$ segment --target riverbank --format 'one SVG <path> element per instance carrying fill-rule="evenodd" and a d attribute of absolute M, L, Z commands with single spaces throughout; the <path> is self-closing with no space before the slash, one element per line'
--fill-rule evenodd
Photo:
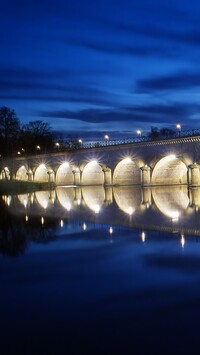
<path fill-rule="evenodd" d="M 25 193 L 43 190 L 47 190 L 51 189 L 55 187 L 54 183 L 40 182 L 36 182 L 20 181 L 14 180 L 12 181 L 0 180 L 0 195 L 7 194 L 12 195 Z"/>

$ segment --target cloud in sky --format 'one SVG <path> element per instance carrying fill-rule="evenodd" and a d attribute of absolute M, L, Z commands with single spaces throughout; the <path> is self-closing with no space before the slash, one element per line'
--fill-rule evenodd
<path fill-rule="evenodd" d="M 134 130 L 139 125 L 148 131 L 151 126 L 172 126 L 179 120 L 183 126 L 192 128 L 198 124 L 200 75 L 199 56 L 200 26 L 198 16 L 200 5 L 197 1 L 193 6 L 187 0 L 162 3 L 158 0 L 140 2 L 129 0 L 118 1 L 92 0 L 48 0 L 40 1 L 8 0 L 2 2 L 0 16 L 1 45 L 0 68 L 0 106 L 6 105 L 15 109 L 19 117 L 25 122 L 34 119 L 48 119 L 54 129 L 60 128 L 68 131 L 77 129 L 98 131 L 102 124 L 112 130 L 124 132 L 130 127 Z"/>

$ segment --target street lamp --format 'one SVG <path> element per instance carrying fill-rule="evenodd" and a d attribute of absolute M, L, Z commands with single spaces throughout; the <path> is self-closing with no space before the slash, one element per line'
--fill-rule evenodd
<path fill-rule="evenodd" d="M 79 139 L 78 141 L 81 145 L 82 143 L 82 139 Z"/>
<path fill-rule="evenodd" d="M 108 141 L 109 139 L 109 135 L 105 134 L 107 135 L 104 135 L 104 139 Z"/>
<path fill-rule="evenodd" d="M 141 130 L 137 130 L 137 132 L 136 132 L 139 137 L 140 135 L 140 138 L 142 133 Z"/>
<path fill-rule="evenodd" d="M 40 150 L 41 148 L 38 144 L 36 147 L 37 150 Z"/>
<path fill-rule="evenodd" d="M 58 149 L 60 146 L 61 145 L 57 142 L 56 141 L 55 145 Z"/>
<path fill-rule="evenodd" d="M 176 126 L 177 130 L 181 131 L 181 124 L 176 124 Z"/>

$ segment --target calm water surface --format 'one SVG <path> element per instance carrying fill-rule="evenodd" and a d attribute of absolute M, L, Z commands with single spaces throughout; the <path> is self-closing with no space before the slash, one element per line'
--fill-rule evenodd
<path fill-rule="evenodd" d="M 63 187 L 51 192 L 47 191 L 17 196 L 1 196 L 0 201 L 1 214 L 0 227 L 0 284 L 1 354 L 130 354 L 200 354 L 199 328 L 200 324 L 200 215 L 200 189 L 188 190 L 184 187 L 178 188 L 173 187 L 142 190 L 128 187 L 108 189 L 101 187 L 69 188 Z"/>

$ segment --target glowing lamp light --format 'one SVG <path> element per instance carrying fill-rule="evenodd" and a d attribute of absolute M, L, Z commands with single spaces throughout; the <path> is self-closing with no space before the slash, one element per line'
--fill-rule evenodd
<path fill-rule="evenodd" d="M 97 161 L 96 160 L 92 160 L 91 163 L 95 165 L 97 164 Z"/>
<path fill-rule="evenodd" d="M 176 124 L 176 127 L 180 132 L 181 128 L 181 124 Z"/>
<path fill-rule="evenodd" d="M 124 162 L 127 163 L 131 163 L 132 161 L 130 157 L 128 157 L 124 159 Z"/>
<path fill-rule="evenodd" d="M 138 136 L 141 136 L 142 133 L 141 130 L 137 130 L 136 132 Z"/>
<path fill-rule="evenodd" d="M 113 233 L 113 228 L 111 226 L 109 229 L 109 234 L 112 235 Z"/>
<path fill-rule="evenodd" d="M 65 167 L 69 166 L 69 163 L 68 162 L 64 162 L 63 165 L 63 167 Z"/>
<path fill-rule="evenodd" d="M 170 154 L 169 156 L 168 154 L 168 159 L 169 161 L 172 160 L 176 159 L 176 155 L 174 154 Z"/>
<path fill-rule="evenodd" d="M 109 140 L 109 135 L 106 134 L 104 137 L 105 140 Z"/>

